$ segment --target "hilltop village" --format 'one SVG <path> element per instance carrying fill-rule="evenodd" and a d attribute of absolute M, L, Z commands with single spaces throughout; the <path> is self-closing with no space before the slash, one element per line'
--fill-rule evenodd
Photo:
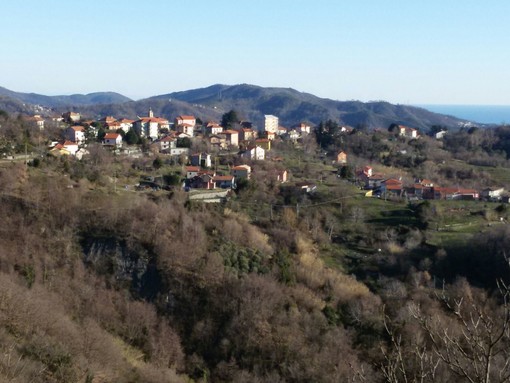
<path fill-rule="evenodd" d="M 257 164 L 265 160 L 278 163 L 271 171 L 264 173 L 267 181 L 285 183 L 291 180 L 291 171 L 283 166 L 283 159 L 277 147 L 283 143 L 310 153 L 310 142 L 317 140 L 319 145 L 313 154 L 321 158 L 323 162 L 331 164 L 339 177 L 347 179 L 366 191 L 366 197 L 402 199 L 412 201 L 438 199 L 452 200 L 456 199 L 471 200 L 501 201 L 508 202 L 509 198 L 502 185 L 482 184 L 471 185 L 468 178 L 454 184 L 442 185 L 436 180 L 429 179 L 413 173 L 413 166 L 382 167 L 384 153 L 377 158 L 375 151 L 363 157 L 356 148 L 349 147 L 349 136 L 363 134 L 373 141 L 400 141 L 403 145 L 396 155 L 402 158 L 406 157 L 409 145 L 415 148 L 420 145 L 414 143 L 426 140 L 440 143 L 448 133 L 447 128 L 435 126 L 428 135 L 421 134 L 417 129 L 393 123 L 388 129 L 377 129 L 372 133 L 346 126 L 337 126 L 332 122 L 335 132 L 327 132 L 325 125 L 317 127 L 305 122 L 289 127 L 280 126 L 278 116 L 264 115 L 264 127 L 259 129 L 250 122 L 238 119 L 234 110 L 225 113 L 222 121 L 202 121 L 194 116 L 180 115 L 171 120 L 156 116 L 150 108 L 146 116 L 140 116 L 135 120 L 106 116 L 95 121 L 84 119 L 76 112 L 66 112 L 62 116 L 51 119 L 50 123 L 59 127 L 48 147 L 48 154 L 55 157 L 68 156 L 79 159 L 88 154 L 88 145 L 98 143 L 105 149 L 118 156 L 136 158 L 144 156 L 157 158 L 157 166 L 161 161 L 182 165 L 182 179 L 180 184 L 184 190 L 237 189 L 237 184 L 250 179 L 252 172 L 257 172 Z M 158 190 L 169 186 L 162 177 L 146 176 L 136 186 L 138 190 L 151 189 Z M 295 179 L 295 188 L 309 192 L 315 189 L 319 179 Z M 37 115 L 24 119 L 43 132 L 46 120 Z M 326 135 L 338 145 L 323 145 L 322 139 Z M 220 201 L 216 194 L 213 198 L 197 197 L 203 201 Z M 217 165 L 226 163 L 228 167 L 227 171 Z M 408 158 L 416 158 L 416 154 L 412 154 Z"/>

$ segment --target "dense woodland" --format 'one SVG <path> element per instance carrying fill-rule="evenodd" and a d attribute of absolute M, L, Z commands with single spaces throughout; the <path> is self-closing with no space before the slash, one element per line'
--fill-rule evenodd
<path fill-rule="evenodd" d="M 351 178 L 356 168 L 368 163 L 389 174 L 397 173 L 405 178 L 426 177 L 445 185 L 504 186 L 510 151 L 510 126 L 486 130 L 472 128 L 450 133 L 441 141 L 425 136 L 415 141 L 396 137 L 386 130 L 371 132 L 361 126 L 348 134 L 340 134 L 337 124 L 329 120 L 318 125 L 315 133 L 295 145 L 288 142 L 276 142 L 274 150 L 284 161 L 255 163 L 253 178 L 239 187 L 225 204 L 203 204 L 188 200 L 186 193 L 177 187 L 169 191 L 141 192 L 124 188 L 148 172 L 173 178 L 180 173 L 180 165 L 152 155 L 137 160 L 115 155 L 98 145 L 89 144 L 90 154 L 81 160 L 45 155 L 45 143 L 59 134 L 58 127 L 37 130 L 18 117 L 0 114 L 0 152 L 7 155 L 26 152 L 40 153 L 28 163 L 3 160 L 0 164 L 0 382 L 509 382 L 510 378 L 510 326 L 508 244 L 510 231 L 507 205 L 477 201 L 416 201 L 368 199 Z M 299 193 L 289 184 L 270 182 L 265 175 L 282 167 L 290 170 L 293 180 L 313 180 L 319 186 L 314 194 Z M 331 165 L 331 156 L 341 148 L 350 154 L 347 172 Z M 240 160 L 234 154 L 222 157 L 220 167 L 235 164 Z M 466 230 L 440 230 L 453 222 Z"/>

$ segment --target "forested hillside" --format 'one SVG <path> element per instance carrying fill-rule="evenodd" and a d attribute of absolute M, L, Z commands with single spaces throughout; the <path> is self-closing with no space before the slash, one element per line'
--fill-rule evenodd
<path fill-rule="evenodd" d="M 145 114 L 149 107 L 159 116 L 169 118 L 181 114 L 201 116 L 203 120 L 219 120 L 223 114 L 234 108 L 243 120 L 252 122 L 261 129 L 263 125 L 263 114 L 278 115 L 283 126 L 290 127 L 305 121 L 315 124 L 329 119 L 337 121 L 344 125 L 374 129 L 384 128 L 394 122 L 425 130 L 434 125 L 439 125 L 457 129 L 469 122 L 453 117 L 431 112 L 425 109 L 406 105 L 396 105 L 382 101 L 365 102 L 357 101 L 338 101 L 319 97 L 289 88 L 261 87 L 247 84 L 233 85 L 223 85 L 217 84 L 209 87 L 159 95 L 135 101 L 114 92 L 98 92 L 85 95 L 78 94 L 67 96 L 47 96 L 31 93 L 14 92 L 0 87 L 0 108 L 11 113 L 40 114 L 51 116 L 72 110 L 80 113 L 87 118 L 96 119 L 109 115 L 119 118 L 124 117 L 132 119 Z"/>
<path fill-rule="evenodd" d="M 422 129 L 435 125 L 443 125 L 452 128 L 461 126 L 465 121 L 454 117 L 433 113 L 422 108 L 405 105 L 395 105 L 382 101 L 363 102 L 359 101 L 340 101 L 322 98 L 289 88 L 261 87 L 249 84 L 231 85 L 223 85 L 217 84 L 209 87 L 167 94 L 153 97 L 148 100 L 178 100 L 187 102 L 196 106 L 214 108 L 223 113 L 233 109 L 239 112 L 245 119 L 250 120 L 263 127 L 262 115 L 267 114 L 278 115 L 283 126 L 291 126 L 307 120 L 314 124 L 331 119 L 345 125 L 366 127 L 371 129 L 385 127 L 393 123 L 400 123 Z"/>
<path fill-rule="evenodd" d="M 83 159 L 45 154 L 41 148 L 60 128 L 51 126 L 42 131 L 5 112 L 0 114 L 0 153 L 37 153 L 27 161 L 0 159 L 0 381 L 17 382 L 481 382 L 507 382 L 510 376 L 510 308 L 508 303 L 510 276 L 507 260 L 509 204 L 474 200 L 411 200 L 399 196 L 367 197 L 354 174 L 368 164 L 394 178 L 429 178 L 435 183 L 479 187 L 498 185 L 509 188 L 507 126 L 488 131 L 473 129 L 452 133 L 443 141 L 424 136 L 419 139 L 398 138 L 390 131 L 341 133 L 338 124 L 329 120 L 317 125 L 315 131 L 297 142 L 275 140 L 270 161 L 248 161 L 229 151 L 220 154 L 214 165 L 219 172 L 229 172 L 233 166 L 248 162 L 254 169 L 251 179 L 240 183 L 225 202 L 213 204 L 190 200 L 182 187 L 184 161 L 148 151 L 138 158 L 112 152 L 98 143 L 90 143 Z M 135 185 L 147 177 L 168 179 L 172 185 L 165 190 L 138 190 Z M 340 149 L 349 152 L 346 167 L 331 163 Z M 291 180 L 281 184 L 272 175 L 286 169 Z M 192 149 L 203 150 L 205 143 L 195 139 Z M 303 184 L 316 186 L 306 193 Z"/>
<path fill-rule="evenodd" d="M 33 93 L 25 93 L 12 91 L 6 88 L 0 87 L 0 96 L 7 97 L 29 104 L 43 106 L 47 108 L 51 108 L 77 106 L 97 104 L 104 104 L 121 103 L 131 101 L 129 98 L 114 92 L 97 92 L 84 95 L 84 94 L 63 95 L 55 96 L 49 96 Z"/>

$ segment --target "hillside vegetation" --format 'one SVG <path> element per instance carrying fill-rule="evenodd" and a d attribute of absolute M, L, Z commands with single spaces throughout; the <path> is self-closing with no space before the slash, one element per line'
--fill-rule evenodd
<path fill-rule="evenodd" d="M 0 160 L 0 359 L 0 381 L 21 382 L 265 382 L 504 382 L 509 380 L 510 308 L 508 304 L 510 275 L 505 257 L 509 239 L 508 204 L 478 201 L 410 201 L 400 197 L 368 198 L 355 179 L 355 170 L 369 163 L 378 171 L 405 179 L 429 177 L 436 183 L 480 187 L 492 185 L 508 187 L 508 126 L 486 131 L 473 129 L 453 133 L 443 142 L 426 136 L 414 141 L 383 131 L 372 133 L 361 129 L 342 135 L 336 123 L 327 120 L 316 127 L 316 132 L 296 143 L 277 140 L 272 151 L 279 160 L 252 162 L 253 178 L 240 184 L 225 203 L 209 204 L 189 200 L 182 189 L 139 191 L 134 186 L 143 177 L 182 178 L 182 164 L 160 154 L 131 158 L 92 144 L 83 159 L 40 155 L 27 161 Z M 36 152 L 54 131 L 33 129 L 22 120 L 1 112 L 0 149 L 10 153 Z M 224 173 L 240 161 L 236 154 L 226 152 L 215 166 Z M 331 161 L 340 148 L 350 153 L 346 170 Z M 281 184 L 269 176 L 282 168 L 291 172 L 291 182 Z M 316 185 L 314 192 L 303 192 L 297 183 L 305 181 Z M 203 142 L 193 141 L 194 149 L 202 148 Z"/>

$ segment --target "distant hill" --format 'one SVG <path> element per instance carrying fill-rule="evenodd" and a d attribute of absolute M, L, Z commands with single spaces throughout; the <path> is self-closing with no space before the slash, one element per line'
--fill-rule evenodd
<path fill-rule="evenodd" d="M 82 94 L 67 95 L 51 96 L 47 96 L 34 93 L 24 93 L 12 91 L 6 88 L 0 87 L 0 96 L 4 96 L 27 104 L 40 105 L 49 108 L 55 108 L 67 106 L 76 106 L 100 104 L 110 104 L 121 103 L 131 101 L 130 98 L 114 92 L 97 92 L 84 95 Z"/>
<path fill-rule="evenodd" d="M 231 86 L 218 84 L 205 88 L 172 93 L 153 97 L 148 100 L 178 100 L 193 104 L 197 107 L 213 109 L 222 113 L 233 109 L 246 119 L 252 121 L 261 126 L 264 114 L 272 114 L 278 116 L 282 125 L 291 126 L 302 121 L 307 121 L 316 124 L 323 120 L 332 119 L 351 126 L 365 125 L 369 128 L 386 128 L 392 123 L 398 123 L 421 129 L 427 129 L 433 125 L 442 125 L 453 127 L 463 125 L 466 121 L 449 116 L 434 113 L 422 108 L 404 105 L 395 105 L 385 102 L 337 101 L 318 97 L 308 93 L 304 93 L 290 88 L 267 88 L 245 84 Z"/>
<path fill-rule="evenodd" d="M 138 116 L 147 116 L 150 107 L 156 116 L 168 118 L 172 120 L 179 115 L 193 115 L 200 118 L 204 121 L 211 120 L 219 121 L 223 113 L 210 107 L 204 107 L 191 104 L 181 101 L 175 99 L 171 101 L 167 99 L 150 99 L 146 99 L 118 104 L 102 104 L 80 107 L 79 110 L 84 117 L 95 119 L 110 115 L 119 118 L 124 117 L 134 119 Z"/>
<path fill-rule="evenodd" d="M 34 111 L 34 105 L 50 108 L 58 113 L 71 109 L 81 112 L 83 116 L 91 118 L 109 116 L 133 118 L 146 115 L 150 106 L 156 115 L 172 119 L 180 114 L 191 114 L 204 120 L 220 120 L 223 113 L 234 109 L 241 118 L 254 122 L 256 126 L 263 127 L 264 114 L 272 114 L 279 117 L 281 125 L 289 127 L 303 121 L 317 124 L 321 121 L 331 119 L 352 127 L 363 126 L 371 129 L 378 128 L 386 128 L 393 123 L 402 124 L 427 131 L 432 125 L 442 125 L 453 128 L 465 125 L 467 121 L 429 111 L 423 108 L 405 105 L 396 105 L 384 102 L 337 101 L 316 96 L 289 88 L 262 87 L 248 84 L 234 85 L 225 85 L 217 84 L 208 87 L 160 95 L 137 101 L 133 101 L 117 93 L 109 92 L 90 93 L 86 95 L 52 96 L 15 92 L 0 87 L 0 108 L 10 112 L 19 112 Z"/>
<path fill-rule="evenodd" d="M 35 113 L 35 107 L 30 104 L 28 105 L 17 99 L 8 96 L 0 95 L 0 109 L 9 113 L 18 113 L 31 114 Z"/>

